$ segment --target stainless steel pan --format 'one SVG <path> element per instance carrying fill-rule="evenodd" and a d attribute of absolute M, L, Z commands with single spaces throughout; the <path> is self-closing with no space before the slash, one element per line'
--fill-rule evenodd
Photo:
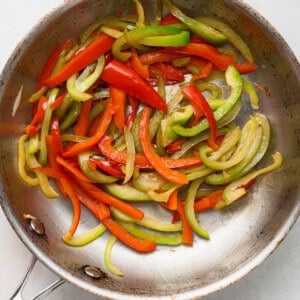
<path fill-rule="evenodd" d="M 300 209 L 299 183 L 300 179 L 300 104 L 298 99 L 300 92 L 300 66 L 290 49 L 276 31 L 258 14 L 240 1 L 218 0 L 204 1 L 173 1 L 192 16 L 205 15 L 215 15 L 229 23 L 239 31 L 252 48 L 259 70 L 249 76 L 252 80 L 270 88 L 271 96 L 261 95 L 262 102 L 261 109 L 268 116 L 272 125 L 272 139 L 269 154 L 277 150 L 283 154 L 284 164 L 280 170 L 258 179 L 246 198 L 235 204 L 226 213 L 212 212 L 202 215 L 202 224 L 210 229 L 211 241 L 197 240 L 192 248 L 182 247 L 173 248 L 161 247 L 155 253 L 147 255 L 139 255 L 120 245 L 115 246 L 113 253 L 113 260 L 125 273 L 124 279 L 117 279 L 106 274 L 99 279 L 92 279 L 84 273 L 82 267 L 88 265 L 97 267 L 104 271 L 103 258 L 105 237 L 83 248 L 72 248 L 63 244 L 61 238 L 68 227 L 71 217 L 71 206 L 66 200 L 46 200 L 38 189 L 26 186 L 19 178 L 16 167 L 17 155 L 17 140 L 25 124 L 29 122 L 31 106 L 25 101 L 22 101 L 16 116 L 12 118 L 12 104 L 22 84 L 24 100 L 32 93 L 38 75 L 48 56 L 58 42 L 70 37 L 77 37 L 83 28 L 98 18 L 117 12 L 132 10 L 132 1 L 77 0 L 66 2 L 43 19 L 18 46 L 9 60 L 0 78 L 0 159 L 1 184 L 0 202 L 8 219 L 20 238 L 38 259 L 62 278 L 94 294 L 116 299 L 159 298 L 167 298 L 174 297 L 182 299 L 198 298 L 220 289 L 239 279 L 259 264 L 278 246 L 298 217 Z M 22 217 L 23 213 L 31 214 L 43 223 L 45 230 L 45 235 L 38 235 L 28 226 L 28 222 Z M 82 218 L 82 232 L 98 223 L 84 210 Z M 153 14 L 155 1 L 143 1 L 147 9 L 147 15 Z"/>

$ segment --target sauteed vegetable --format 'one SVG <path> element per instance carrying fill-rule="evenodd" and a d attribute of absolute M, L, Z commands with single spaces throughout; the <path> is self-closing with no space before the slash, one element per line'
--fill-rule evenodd
<path fill-rule="evenodd" d="M 33 103 L 32 118 L 19 142 L 19 174 L 26 183 L 32 186 L 39 186 L 47 198 L 69 198 L 73 206 L 73 216 L 70 227 L 63 238 L 65 243 L 74 247 L 87 245 L 105 232 L 111 233 L 105 252 L 105 264 L 113 274 L 121 276 L 122 272 L 111 261 L 111 251 L 116 240 L 139 252 L 151 252 L 159 245 L 193 245 L 194 235 L 209 240 L 209 228 L 203 228 L 198 219 L 200 212 L 212 209 L 220 210 L 230 205 L 247 193 L 257 176 L 273 171 L 281 166 L 282 157 L 277 151 L 273 156 L 273 162 L 266 167 L 252 170 L 264 157 L 269 145 L 270 127 L 267 117 L 259 111 L 259 98 L 254 86 L 244 75 L 257 70 L 250 49 L 236 31 L 222 21 L 208 17 L 194 19 L 187 16 L 169 0 L 157 1 L 157 12 L 152 22 L 146 23 L 144 8 L 138 0 L 134 0 L 136 11 L 131 15 L 110 16 L 94 23 L 84 30 L 77 41 L 68 40 L 58 45 L 49 58 L 39 78 L 36 91 L 28 100 Z M 81 207 L 86 207 L 100 223 L 96 228 L 78 236 L 75 229 L 80 226 Z M 142 204 L 166 210 L 171 218 L 163 221 L 147 216 Z M 242 107 L 250 105 L 253 111 L 242 124 L 236 122 Z M 162 16 L 163 3 L 169 14 Z"/>

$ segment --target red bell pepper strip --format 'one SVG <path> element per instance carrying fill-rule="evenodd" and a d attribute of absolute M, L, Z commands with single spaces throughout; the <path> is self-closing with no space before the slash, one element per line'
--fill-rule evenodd
<path fill-rule="evenodd" d="M 106 228 L 122 242 L 129 247 L 139 252 L 143 252 L 144 253 L 153 251 L 156 247 L 156 243 L 147 239 L 134 237 L 134 236 L 129 233 L 119 224 L 110 218 L 103 220 L 102 222 Z"/>
<path fill-rule="evenodd" d="M 100 168 L 103 171 L 115 177 L 122 179 L 124 179 L 125 175 L 124 174 L 121 170 L 120 166 L 117 164 L 113 163 L 109 161 L 96 159 L 90 158 L 90 163 L 95 165 L 95 166 Z"/>
<path fill-rule="evenodd" d="M 41 123 L 43 120 L 48 103 L 48 99 L 44 96 L 42 96 L 39 101 L 37 110 L 30 125 L 28 126 L 26 130 L 26 134 L 29 136 L 32 136 L 36 134 L 37 130 L 37 125 Z"/>
<path fill-rule="evenodd" d="M 92 180 L 83 174 L 79 169 L 74 166 L 69 162 L 63 159 L 62 157 L 58 156 L 56 158 L 57 163 L 61 165 L 63 167 L 79 180 L 86 182 L 88 182 L 90 183 L 94 181 Z"/>
<path fill-rule="evenodd" d="M 50 108 L 53 110 L 57 109 L 63 102 L 65 97 L 67 93 L 65 90 L 59 97 L 58 96 L 52 104 L 51 102 Z"/>
<path fill-rule="evenodd" d="M 111 49 L 114 42 L 114 38 L 106 35 L 101 35 L 101 36 L 89 44 L 86 48 L 81 51 L 70 60 L 58 73 L 47 79 L 43 81 L 43 85 L 47 86 L 52 87 L 56 86 L 65 81 L 71 76 L 76 73 L 83 69 L 95 61 L 103 54 Z"/>
<path fill-rule="evenodd" d="M 169 81 L 171 81 L 182 82 L 184 79 L 183 73 L 177 68 L 176 67 L 171 65 L 172 64 L 164 63 L 154 63 L 156 64 L 152 64 L 149 68 L 151 77 L 152 77 L 156 78 L 161 76 L 165 83 Z"/>
<path fill-rule="evenodd" d="M 176 153 L 177 151 L 181 150 L 182 146 L 186 141 L 185 139 L 179 139 L 174 142 L 166 146 L 167 153 L 172 154 Z"/>
<path fill-rule="evenodd" d="M 52 119 L 51 126 L 51 133 L 52 137 L 53 145 L 52 145 L 55 156 L 61 155 L 63 151 L 63 148 L 61 139 L 59 121 L 56 117 Z"/>
<path fill-rule="evenodd" d="M 95 200 L 90 197 L 87 196 L 80 188 L 76 187 L 75 186 L 76 193 L 80 201 L 83 205 L 87 207 L 87 208 L 98 220 L 102 221 L 110 217 L 110 211 L 109 207 L 105 204 Z"/>
<path fill-rule="evenodd" d="M 113 116 L 114 111 L 113 108 L 112 103 L 109 99 L 103 114 L 96 130 L 95 134 L 85 141 L 80 143 L 77 143 L 71 146 L 68 150 L 64 152 L 62 156 L 65 158 L 67 158 L 78 155 L 79 153 L 88 149 L 97 144 L 101 139 L 105 133 L 108 128 Z"/>
<path fill-rule="evenodd" d="M 87 100 L 82 103 L 81 110 L 78 118 L 73 130 L 74 134 L 80 136 L 85 136 L 88 126 L 89 115 L 92 105 L 92 100 Z"/>
<path fill-rule="evenodd" d="M 94 136 L 101 120 L 102 114 L 100 114 L 94 118 L 91 123 L 88 129 L 87 136 L 90 137 Z"/>
<path fill-rule="evenodd" d="M 116 88 L 112 86 L 109 87 L 109 88 L 111 99 L 114 109 L 115 112 L 113 118 L 114 123 L 119 131 L 120 132 L 122 133 L 124 131 L 125 121 L 126 105 L 127 99 L 126 95 L 123 91 Z"/>
<path fill-rule="evenodd" d="M 172 211 L 176 211 L 177 209 L 177 195 L 178 191 L 176 190 L 174 191 L 173 191 L 169 197 L 168 202 L 166 203 L 161 202 L 160 204 L 164 207 Z"/>
<path fill-rule="evenodd" d="M 47 137 L 46 135 L 47 154 L 48 161 L 51 168 L 55 170 L 60 170 L 58 171 L 62 172 L 62 168 L 61 167 L 56 161 L 56 154 L 57 150 L 54 149 L 53 137 L 52 135 L 48 135 Z M 59 180 L 54 178 L 54 179 L 59 190 L 64 197 L 66 197 L 67 196 L 63 187 L 60 181 Z"/>
<path fill-rule="evenodd" d="M 140 124 L 140 129 L 139 136 L 144 154 L 151 163 L 156 171 L 162 176 L 171 182 L 176 184 L 183 185 L 188 183 L 188 180 L 186 174 L 173 170 L 166 166 L 166 165 L 160 156 L 158 156 L 153 147 L 149 133 L 149 125 L 152 112 L 152 109 L 148 107 L 145 107 L 142 112 Z"/>
<path fill-rule="evenodd" d="M 197 35 L 195 35 L 195 34 L 191 36 L 190 39 L 190 43 L 207 43 L 207 41 L 206 41 Z"/>
<path fill-rule="evenodd" d="M 176 53 L 170 53 L 166 51 L 162 50 L 154 50 L 141 55 L 140 58 L 141 63 L 144 64 L 150 65 L 154 63 L 163 62 L 169 62 L 176 58 L 184 56 L 184 54 Z"/>
<path fill-rule="evenodd" d="M 106 136 L 98 144 L 99 150 L 104 156 L 111 160 L 121 164 L 125 164 L 127 160 L 127 155 L 126 151 L 118 151 L 113 148 L 111 144 L 113 138 Z M 197 166 L 202 164 L 201 160 L 196 156 L 194 157 L 175 159 L 164 157 L 161 158 L 164 164 L 168 167 L 173 169 L 186 167 Z M 135 165 L 140 168 L 148 168 L 152 169 L 153 165 L 149 161 L 144 155 L 140 153 L 136 153 L 135 161 Z"/>
<path fill-rule="evenodd" d="M 194 204 L 194 208 L 195 212 L 199 212 L 204 211 L 210 209 L 214 209 L 217 203 L 222 199 L 223 189 L 219 189 L 209 195 L 200 199 L 196 199 Z"/>
<path fill-rule="evenodd" d="M 183 244 L 188 245 L 192 245 L 193 243 L 193 230 L 187 219 L 183 203 L 181 201 L 178 197 L 177 192 L 175 195 L 177 199 L 177 211 L 182 223 L 182 240 Z"/>
<path fill-rule="evenodd" d="M 127 117 L 126 122 L 126 126 L 129 128 L 127 129 L 131 129 L 133 123 L 136 117 L 137 109 L 138 111 L 138 106 L 139 104 L 137 99 L 131 96 L 129 96 L 129 103 L 131 107 L 131 110 Z"/>
<path fill-rule="evenodd" d="M 140 76 L 131 68 L 125 64 L 115 59 L 114 59 L 108 63 L 104 69 L 101 75 L 102 79 L 110 85 L 115 87 L 123 91 L 129 95 L 137 98 L 142 102 L 159 110 L 166 112 L 167 110 L 167 106 L 164 100 L 160 96 L 147 81 Z"/>
<path fill-rule="evenodd" d="M 71 201 L 73 206 L 73 218 L 72 223 L 68 232 L 65 236 L 69 237 L 73 236 L 78 226 L 80 218 L 81 211 L 80 202 L 78 197 L 73 187 L 73 184 L 69 178 L 62 172 L 57 169 L 50 168 L 44 167 L 37 167 L 35 169 L 40 171 L 47 175 L 56 179 L 57 180 L 59 180 L 62 186 L 64 191 Z"/>
<path fill-rule="evenodd" d="M 169 47 L 164 50 L 169 53 L 183 54 L 188 55 L 199 56 L 206 59 L 211 62 L 219 69 L 223 71 L 227 69 L 229 65 L 234 65 L 239 72 L 243 74 L 254 71 L 258 67 L 253 63 L 247 62 L 243 64 L 236 64 L 232 58 L 228 56 L 221 53 L 218 49 L 211 45 L 205 44 L 191 43 L 186 46 L 182 47 Z"/>
<path fill-rule="evenodd" d="M 149 69 L 148 65 L 142 64 L 142 63 L 139 56 L 138 56 L 137 52 L 135 48 L 133 48 L 131 49 L 132 55 L 130 61 L 132 67 L 135 71 L 138 74 L 145 79 L 149 79 L 150 77 Z"/>
<path fill-rule="evenodd" d="M 188 86 L 183 88 L 182 91 L 185 97 L 186 97 L 191 101 L 194 103 L 198 103 L 209 124 L 211 132 L 211 139 L 215 144 L 216 142 L 217 130 L 217 126 L 215 118 L 212 110 L 205 98 L 196 86 L 190 85 Z"/>
<path fill-rule="evenodd" d="M 36 89 L 39 90 L 41 89 L 44 84 L 44 81 L 50 77 L 61 53 L 64 48 L 66 48 L 70 49 L 72 46 L 72 41 L 73 40 L 69 39 L 68 40 L 60 44 L 53 52 L 50 56 L 46 64 L 45 65 L 37 84 Z"/>
<path fill-rule="evenodd" d="M 118 209 L 124 213 L 136 219 L 140 220 L 143 218 L 144 214 L 142 211 L 136 208 L 130 204 L 120 200 L 108 194 L 98 187 L 94 186 L 93 184 L 80 181 L 76 178 L 73 177 L 75 182 L 85 194 L 96 201 L 98 201 L 107 205 L 112 206 Z"/>
<path fill-rule="evenodd" d="M 174 24 L 181 23 L 181 21 L 171 14 L 168 14 L 162 18 L 160 22 L 160 25 L 169 25 Z"/>

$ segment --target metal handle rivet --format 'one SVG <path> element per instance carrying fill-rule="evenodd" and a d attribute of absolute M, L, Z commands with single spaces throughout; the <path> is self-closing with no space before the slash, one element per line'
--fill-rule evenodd
<path fill-rule="evenodd" d="M 36 219 L 31 219 L 29 223 L 29 226 L 32 231 L 39 235 L 43 235 L 45 234 L 45 230 L 44 226 L 39 220 L 35 218 Z"/>
<path fill-rule="evenodd" d="M 88 276 L 91 278 L 95 279 L 99 279 L 103 277 L 104 274 L 99 268 L 90 266 L 88 265 L 87 265 L 83 267 L 83 272 Z"/>

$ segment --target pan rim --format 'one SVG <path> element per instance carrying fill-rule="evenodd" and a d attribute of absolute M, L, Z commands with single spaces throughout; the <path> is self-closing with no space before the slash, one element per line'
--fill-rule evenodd
<path fill-rule="evenodd" d="M 73 276 L 69 271 L 65 271 L 63 267 L 53 261 L 49 256 L 44 254 L 31 240 L 27 233 L 14 216 L 14 214 L 9 204 L 8 198 L 1 184 L 1 194 L 0 202 L 7 219 L 21 240 L 30 251 L 46 266 L 52 271 L 69 282 L 89 292 L 100 296 L 109 297 L 118 297 L 118 299 L 154 299 L 153 297 L 139 295 L 137 296 L 109 290 L 98 287 Z M 204 287 L 187 291 L 180 292 L 177 296 L 188 297 L 199 297 L 207 295 L 224 288 L 235 282 L 243 277 L 260 264 L 271 254 L 284 239 L 298 219 L 300 212 L 300 203 L 298 201 L 288 217 L 268 245 L 259 252 L 254 259 L 250 260 L 247 264 L 234 271 L 234 273 Z M 274 34 L 274 39 L 285 47 L 286 55 L 290 60 L 296 71 L 300 74 L 300 65 L 294 53 L 287 43 L 277 30 L 261 15 L 246 3 L 238 0 L 233 0 L 230 5 L 236 6 L 240 9 L 245 9 L 248 15 L 261 24 L 262 24 L 266 32 Z M 75 0 L 72 4 L 68 1 L 67 3 L 61 4 L 54 8 L 44 17 L 35 24 L 27 35 L 18 43 L 7 62 L 0 76 L 0 82 L 10 68 L 10 63 L 17 54 L 21 44 L 30 36 L 31 32 L 37 30 L 39 24 L 43 21 L 47 22 L 60 10 L 64 11 L 80 2 Z M 154 296 L 158 298 L 162 299 L 166 296 Z M 6 89 L 4 85 L 1 89 Z M 4 181 L 1 176 L 1 181 Z"/>

